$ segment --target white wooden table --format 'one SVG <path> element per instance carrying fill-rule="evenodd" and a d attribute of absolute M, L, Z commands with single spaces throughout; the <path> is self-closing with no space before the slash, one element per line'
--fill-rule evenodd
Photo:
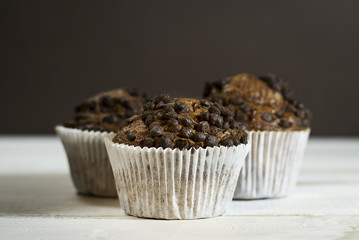
<path fill-rule="evenodd" d="M 207 240 L 224 238 L 231 239 L 359 239 L 359 138 L 348 139 L 310 139 L 300 176 L 299 183 L 295 193 L 288 198 L 250 201 L 233 201 L 225 216 L 202 220 L 171 221 L 142 219 L 128 216 L 118 207 L 118 200 L 80 196 L 76 194 L 71 182 L 66 157 L 59 139 L 55 137 L 17 137 L 1 136 L 0 141 L 0 240 L 25 239 L 73 239 L 77 240 L 86 239 L 195 239 L 202 238 Z"/>

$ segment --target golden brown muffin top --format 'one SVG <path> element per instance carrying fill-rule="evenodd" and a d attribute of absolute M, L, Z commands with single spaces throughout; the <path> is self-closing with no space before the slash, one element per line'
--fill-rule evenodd
<path fill-rule="evenodd" d="M 228 109 L 219 104 L 210 102 L 204 99 L 200 101 L 195 99 L 185 98 L 171 98 L 167 95 L 162 95 L 153 99 L 145 104 L 143 114 L 136 115 L 126 121 L 112 141 L 116 143 L 121 143 L 129 145 L 144 147 L 154 147 L 171 148 L 188 149 L 192 148 L 222 146 L 228 146 L 238 145 L 242 143 L 247 143 L 247 136 L 244 125 L 239 123 L 233 119 L 233 113 Z"/>
<path fill-rule="evenodd" d="M 204 93 L 204 97 L 211 101 L 222 104 L 230 109 L 235 115 L 235 119 L 246 124 L 247 130 L 258 130 L 262 131 L 266 130 L 270 131 L 275 130 L 303 130 L 309 128 L 311 115 L 308 109 L 300 102 L 294 99 L 292 95 L 292 91 L 286 82 L 272 74 L 258 77 L 246 73 L 242 73 L 235 76 L 222 79 L 218 81 L 206 84 Z"/>
<path fill-rule="evenodd" d="M 145 96 L 141 96 L 136 90 L 117 89 L 111 91 L 103 92 L 95 96 L 91 97 L 76 107 L 74 116 L 63 123 L 65 127 L 87 130 L 116 132 L 125 120 L 130 117 L 141 112 L 143 103 L 145 100 Z"/>

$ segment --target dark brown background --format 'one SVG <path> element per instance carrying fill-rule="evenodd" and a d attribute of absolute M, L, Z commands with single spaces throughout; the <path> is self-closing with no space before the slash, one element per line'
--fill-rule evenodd
<path fill-rule="evenodd" d="M 0 134 L 36 134 L 53 133 L 53 126 L 71 113 L 73 106 L 83 99 L 100 91 L 123 86 L 139 86 L 153 94 L 168 93 L 178 96 L 200 97 L 204 82 L 240 72 L 262 73 L 271 72 L 281 75 L 295 88 L 296 96 L 307 104 L 314 112 L 313 135 L 359 135 L 358 87 L 359 51 L 359 1 L 285 1 L 144 1 L 81 1 L 75 0 L 53 1 L 22 0 L 18 1 L 2 1 L 0 9 L 1 39 L 0 57 L 1 61 L 1 88 L 0 99 L 1 105 Z"/>

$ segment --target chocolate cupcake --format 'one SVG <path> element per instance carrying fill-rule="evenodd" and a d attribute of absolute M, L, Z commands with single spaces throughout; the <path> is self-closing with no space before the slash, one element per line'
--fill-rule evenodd
<path fill-rule="evenodd" d="M 55 128 L 63 143 L 69 162 L 72 179 L 76 188 L 78 193 L 85 194 L 108 197 L 116 197 L 117 193 L 110 163 L 108 157 L 103 138 L 117 130 L 127 118 L 142 112 L 142 108 L 144 97 L 139 95 L 136 91 L 131 91 L 123 89 L 117 89 L 110 91 L 101 93 L 88 99 L 84 102 L 76 107 L 74 116 Z"/>
<path fill-rule="evenodd" d="M 125 212 L 133 216 L 164 219 L 190 219 L 211 217 L 223 214 L 227 204 L 232 199 L 240 170 L 249 148 L 247 144 L 247 136 L 244 125 L 234 121 L 232 112 L 219 104 L 212 103 L 207 100 L 201 100 L 182 98 L 171 98 L 167 95 L 161 95 L 146 103 L 143 112 L 128 119 L 113 138 L 108 137 L 105 141 L 114 174 L 121 206 L 124 207 Z"/>
<path fill-rule="evenodd" d="M 245 73 L 230 77 L 215 82 L 206 84 L 204 93 L 204 97 L 211 101 L 221 104 L 229 108 L 232 112 L 236 120 L 241 122 L 246 125 L 248 135 L 252 148 L 245 161 L 245 165 L 241 173 L 235 193 L 233 198 L 240 199 L 249 199 L 279 197 L 285 196 L 289 194 L 294 190 L 297 180 L 302 158 L 309 135 L 311 114 L 309 110 L 300 102 L 293 97 L 293 92 L 286 82 L 272 74 L 259 77 Z"/>

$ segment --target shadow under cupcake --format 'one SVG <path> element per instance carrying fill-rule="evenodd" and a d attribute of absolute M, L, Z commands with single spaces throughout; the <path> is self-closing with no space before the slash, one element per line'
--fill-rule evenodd
<path fill-rule="evenodd" d="M 244 73 L 207 84 L 204 93 L 204 97 L 227 107 L 235 114 L 235 119 L 245 124 L 248 132 L 248 140 L 251 144 L 251 150 L 245 160 L 244 166 L 239 178 L 234 197 L 234 199 L 251 199 L 270 198 L 287 196 L 294 191 L 298 176 L 304 152 L 310 132 L 310 121 L 311 115 L 308 109 L 300 102 L 294 99 L 292 92 L 287 83 L 272 74 L 260 77 Z"/>
<path fill-rule="evenodd" d="M 243 126 L 234 120 L 231 111 L 218 104 L 214 104 L 206 100 L 200 100 L 181 98 L 171 98 L 166 94 L 155 98 L 144 105 L 144 112 L 127 120 L 115 136 L 107 137 L 105 141 L 115 178 L 120 202 L 126 213 L 139 217 L 163 219 L 192 219 L 212 217 L 224 214 L 227 205 L 232 199 L 238 177 L 249 148 L 247 144 L 247 135 Z"/>
<path fill-rule="evenodd" d="M 125 119 L 141 112 L 144 98 L 134 91 L 130 91 L 123 89 L 118 89 L 101 93 L 88 99 L 84 102 L 75 108 L 75 116 L 67 120 L 61 125 L 56 126 L 55 129 L 62 142 L 66 152 L 70 168 L 72 180 L 78 193 L 104 197 L 116 197 L 117 193 L 112 171 L 105 145 L 104 144 L 104 137 L 108 136 L 116 131 L 124 121 Z"/>

